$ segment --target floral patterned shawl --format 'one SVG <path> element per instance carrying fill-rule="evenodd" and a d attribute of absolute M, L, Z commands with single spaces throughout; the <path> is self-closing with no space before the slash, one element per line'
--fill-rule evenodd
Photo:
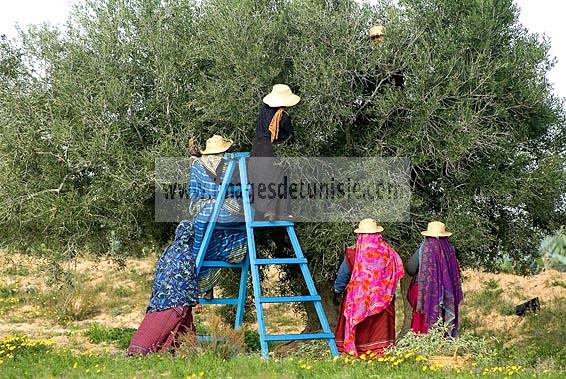
<path fill-rule="evenodd" d="M 344 346 L 347 351 L 357 354 L 355 343 L 355 326 L 360 323 L 366 318 L 379 313 L 389 306 L 394 298 L 398 281 L 404 275 L 404 271 L 401 259 L 392 247 L 384 241 L 380 233 L 372 234 L 359 234 L 357 241 L 355 260 L 347 290 L 344 309 L 344 314 L 346 321 Z"/>

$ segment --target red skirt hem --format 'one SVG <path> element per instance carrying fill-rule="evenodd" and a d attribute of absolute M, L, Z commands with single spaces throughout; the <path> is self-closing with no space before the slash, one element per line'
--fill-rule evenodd
<path fill-rule="evenodd" d="M 373 352 L 378 356 L 382 356 L 383 351 L 395 344 L 395 307 L 393 301 L 388 307 L 379 313 L 368 317 L 356 326 L 356 340 L 355 344 L 358 354 L 362 353 Z M 344 339 L 346 319 L 344 315 L 344 301 L 341 307 L 340 315 L 335 330 L 335 339 L 339 353 L 350 353 L 344 350 Z"/>

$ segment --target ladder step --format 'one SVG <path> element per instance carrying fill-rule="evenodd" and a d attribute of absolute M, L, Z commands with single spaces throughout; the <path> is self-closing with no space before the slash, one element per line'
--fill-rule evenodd
<path fill-rule="evenodd" d="M 199 298 L 199 303 L 205 305 L 207 304 L 212 305 L 237 305 L 238 303 L 238 298 L 215 298 L 211 299 Z"/>
<path fill-rule="evenodd" d="M 310 334 L 293 334 L 271 335 L 266 335 L 265 340 L 268 341 L 281 341 L 300 340 L 323 339 L 334 339 L 334 333 L 312 333 Z"/>
<path fill-rule="evenodd" d="M 321 301 L 321 297 L 317 295 L 315 296 L 294 296 L 272 297 L 260 297 L 259 301 L 261 302 L 259 303 L 279 303 L 298 302 Z"/>
<path fill-rule="evenodd" d="M 251 228 L 252 227 L 281 227 L 294 226 L 294 222 L 288 221 L 255 221 L 250 223 Z"/>
<path fill-rule="evenodd" d="M 240 268 L 242 267 L 244 263 L 243 262 L 239 263 L 233 263 L 221 261 L 203 261 L 201 267 L 205 267 L 226 268 Z"/>
<path fill-rule="evenodd" d="M 262 265 L 281 264 L 307 264 L 307 259 L 305 258 L 277 258 L 275 259 L 256 259 L 255 262 L 256 265 Z"/>
<path fill-rule="evenodd" d="M 216 223 L 215 228 L 217 230 L 245 230 L 245 224 L 239 223 Z"/>

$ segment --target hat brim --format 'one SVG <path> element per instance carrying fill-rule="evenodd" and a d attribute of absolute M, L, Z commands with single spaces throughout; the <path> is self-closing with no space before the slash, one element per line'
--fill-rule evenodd
<path fill-rule="evenodd" d="M 422 230 L 421 235 L 429 237 L 448 237 L 452 235 L 454 233 L 448 232 L 443 232 L 437 233 L 429 231 L 423 231 Z"/>
<path fill-rule="evenodd" d="M 295 105 L 299 102 L 301 98 L 297 95 L 293 94 L 285 97 L 280 97 L 276 95 L 270 93 L 263 98 L 263 102 L 271 107 L 290 107 Z"/>
<path fill-rule="evenodd" d="M 205 155 L 216 154 L 221 153 L 226 151 L 231 147 L 233 143 L 230 143 L 229 145 L 221 147 L 216 147 L 208 149 L 202 150 L 201 149 L 200 153 Z"/>
<path fill-rule="evenodd" d="M 366 229 L 356 228 L 354 231 L 354 233 L 361 234 L 367 234 L 380 233 L 384 231 L 384 228 L 380 226 L 379 226 L 375 229 Z"/>

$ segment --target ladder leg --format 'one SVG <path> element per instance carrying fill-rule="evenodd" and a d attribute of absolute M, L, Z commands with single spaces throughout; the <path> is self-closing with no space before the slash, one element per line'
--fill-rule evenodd
<path fill-rule="evenodd" d="M 245 218 L 246 224 L 246 230 L 248 246 L 248 252 L 251 269 L 252 280 L 254 296 L 254 301 L 256 309 L 258 328 L 261 350 L 263 358 L 268 359 L 269 355 L 268 345 L 266 339 L 266 331 L 262 303 L 260 302 L 261 294 L 261 289 L 258 266 L 256 263 L 256 251 L 254 234 L 252 226 L 253 218 L 250 200 L 250 189 L 248 185 L 246 161 L 245 158 L 239 158 L 239 167 Z"/>
<path fill-rule="evenodd" d="M 314 305 L 324 333 L 333 333 L 331 330 L 321 301 L 314 301 Z M 317 292 L 316 287 L 306 263 L 302 263 L 300 267 L 308 289 L 311 296 L 316 296 Z M 287 231 L 294 251 L 297 258 L 305 258 L 301 248 L 295 231 L 293 226 L 287 226 Z M 328 342 L 330 350 L 333 356 L 338 356 L 339 354 L 336 344 L 334 339 L 329 339 Z"/>
<path fill-rule="evenodd" d="M 216 225 L 217 220 L 227 192 L 229 183 L 232 178 L 235 168 L 235 162 L 231 159 L 228 164 L 224 178 L 219 190 L 209 222 L 196 258 L 196 266 L 197 276 L 200 271 L 201 265 L 204 260 L 209 243 Z"/>
<path fill-rule="evenodd" d="M 244 263 L 241 269 L 240 281 L 238 299 L 238 304 L 236 310 L 235 329 L 239 329 L 243 323 L 244 312 L 246 299 L 246 294 L 247 284 L 249 265 L 249 254 L 244 259 Z"/>

